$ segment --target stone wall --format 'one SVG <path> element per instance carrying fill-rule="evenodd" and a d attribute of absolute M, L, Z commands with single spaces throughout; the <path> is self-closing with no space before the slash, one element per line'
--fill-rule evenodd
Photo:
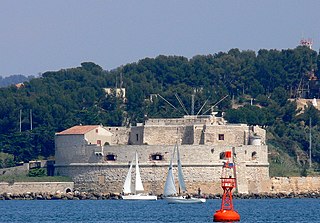
<path fill-rule="evenodd" d="M 304 193 L 312 191 L 316 192 L 320 192 L 320 177 L 274 177 L 270 179 L 270 192 L 273 193 L 286 193 L 284 194 L 291 193 Z"/>
<path fill-rule="evenodd" d="M 133 126 L 135 127 L 131 127 L 130 135 L 129 140 L 129 144 L 132 145 L 139 145 L 143 144 L 143 136 L 144 130 L 143 126 Z"/>
<path fill-rule="evenodd" d="M 171 156 L 173 149 L 173 145 L 139 145 L 119 146 L 109 146 L 103 147 L 103 154 L 114 154 L 117 160 L 107 160 L 102 156 L 94 156 L 97 162 L 77 162 L 79 159 L 74 159 L 72 163 L 66 164 L 56 162 L 55 169 L 57 175 L 63 175 L 72 177 L 75 183 L 75 187 L 81 190 L 86 190 L 90 189 L 105 192 L 121 192 L 128 169 L 136 150 L 138 154 L 140 167 L 141 177 L 145 186 L 146 192 L 152 192 L 158 194 L 162 193 Z M 267 157 L 267 146 L 253 146 L 249 145 L 238 147 L 221 146 L 199 145 L 179 145 L 180 155 L 187 186 L 190 190 L 196 190 L 200 186 L 203 193 L 217 193 L 221 190 L 220 185 L 220 181 L 222 166 L 226 160 L 220 154 L 231 148 L 236 156 L 241 158 L 241 161 L 234 160 L 237 166 L 236 173 L 239 179 L 238 184 L 238 188 L 240 193 L 257 192 L 266 192 L 265 185 L 265 181 L 269 179 L 268 166 Z M 152 160 L 152 154 L 157 154 L 161 156 L 162 160 Z M 254 158 L 251 157 L 251 151 L 256 151 L 258 155 Z M 251 182 L 259 182 L 251 187 L 247 185 Z M 87 156 L 90 157 L 89 147 L 87 150 Z M 95 150 L 93 146 L 91 152 L 93 155 Z M 70 149 L 69 153 L 74 152 Z M 176 171 L 176 166 L 173 170 Z"/>
<path fill-rule="evenodd" d="M 122 127 L 106 127 L 106 129 L 112 133 L 111 142 L 110 140 L 110 145 L 116 145 L 120 144 L 121 145 L 126 145 L 128 144 L 130 139 L 129 140 L 130 134 L 130 128 Z"/>
<path fill-rule="evenodd" d="M 168 126 L 169 125 L 162 125 L 164 126 L 158 125 L 160 126 L 144 126 L 144 130 L 143 143 L 147 144 L 148 145 L 172 145 L 176 143 L 183 135 L 183 131 L 179 130 L 182 126 L 180 127 L 176 125 L 172 125 Z M 179 134 L 176 133 L 179 132 Z"/>
<path fill-rule="evenodd" d="M 26 175 L 28 173 L 29 169 L 29 164 L 27 163 L 25 163 L 21 166 L 12 167 L 8 168 L 4 168 L 0 169 L 0 176 L 4 176 L 19 175 L 24 174 Z"/>
<path fill-rule="evenodd" d="M 30 193 L 55 193 L 58 191 L 62 192 L 73 191 L 74 187 L 74 183 L 72 182 L 16 182 L 14 183 L 0 182 L 0 194 L 7 193 L 17 194 Z"/>
<path fill-rule="evenodd" d="M 137 150 L 141 170 L 141 176 L 145 184 L 146 192 L 162 193 L 164 182 L 174 145 L 178 142 L 180 150 L 181 160 L 184 169 L 187 185 L 193 190 L 201 186 L 204 193 L 215 193 L 221 190 L 220 187 L 213 186 L 217 180 L 219 185 L 223 163 L 227 161 L 224 157 L 224 151 L 232 149 L 234 154 L 232 162 L 236 163 L 236 170 L 238 190 L 240 193 L 261 192 L 267 191 L 265 181 L 269 179 L 268 150 L 266 144 L 249 145 L 249 138 L 253 131 L 258 134 L 261 138 L 265 137 L 265 130 L 258 127 L 251 129 L 246 125 L 240 124 L 228 125 L 221 117 L 207 116 L 187 116 L 175 119 L 149 119 L 143 124 L 141 123 L 134 127 L 127 128 L 123 127 L 105 127 L 106 130 L 112 133 L 112 144 L 103 146 L 91 145 L 86 144 L 85 140 L 72 136 L 68 138 L 56 138 L 56 174 L 69 176 L 73 178 L 77 187 L 85 189 L 100 189 L 109 192 L 120 192 L 131 160 Z M 157 160 L 153 157 L 162 157 Z"/>

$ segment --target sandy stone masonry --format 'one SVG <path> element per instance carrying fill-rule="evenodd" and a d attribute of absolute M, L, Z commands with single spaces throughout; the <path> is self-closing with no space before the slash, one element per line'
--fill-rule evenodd
<path fill-rule="evenodd" d="M 63 193 L 74 190 L 74 183 L 72 182 L 13 182 L 15 183 L 0 182 L 0 194 L 7 193 L 17 194 L 30 193 L 51 193 L 53 194 L 59 191 Z"/>
<path fill-rule="evenodd" d="M 223 118 L 212 115 L 205 116 L 186 116 L 174 119 L 149 119 L 144 122 L 128 128 L 124 127 L 84 126 L 78 126 L 72 127 L 72 131 L 68 130 L 56 134 L 55 143 L 56 147 L 55 154 L 56 159 L 55 170 L 55 175 L 64 175 L 72 177 L 75 183 L 75 188 L 87 191 L 93 190 L 104 192 L 121 192 L 124 180 L 135 151 L 138 152 L 141 176 L 146 191 L 158 194 L 162 193 L 170 158 L 175 143 L 178 142 L 181 155 L 181 160 L 187 186 L 190 192 L 197 191 L 200 186 L 202 193 L 221 193 L 220 180 L 222 166 L 225 161 L 224 154 L 225 150 L 232 150 L 235 155 L 233 160 L 236 165 L 236 169 L 238 192 L 245 193 L 268 192 L 271 186 L 269 175 L 268 149 L 265 143 L 266 134 L 264 129 L 256 126 L 252 127 L 243 124 L 229 125 Z"/>

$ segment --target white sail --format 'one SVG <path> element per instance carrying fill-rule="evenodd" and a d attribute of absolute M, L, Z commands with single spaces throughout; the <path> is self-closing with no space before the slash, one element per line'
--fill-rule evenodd
<path fill-rule="evenodd" d="M 123 192 L 124 194 L 128 194 L 132 193 L 131 190 L 131 175 L 133 163 L 133 159 L 132 162 L 131 162 L 129 170 L 127 174 L 125 182 L 123 188 Z"/>
<path fill-rule="evenodd" d="M 168 173 L 165 184 L 164 189 L 164 200 L 165 200 L 169 203 L 182 203 L 189 204 L 202 203 L 206 202 L 206 199 L 202 198 L 196 198 L 189 195 L 188 196 L 178 195 L 176 190 L 172 167 L 173 167 L 173 163 L 175 152 L 176 146 L 177 148 L 177 157 L 178 173 L 179 187 L 182 192 L 186 192 L 186 188 L 183 175 L 178 144 L 176 144 L 174 148 L 174 151 L 171 158 Z M 179 193 L 180 195 L 180 190 Z"/>
<path fill-rule="evenodd" d="M 140 174 L 139 167 L 138 156 L 137 151 L 131 163 L 126 179 L 124 184 L 123 193 L 129 195 L 122 195 L 122 199 L 127 200 L 157 200 L 157 196 L 153 195 L 144 194 L 142 193 L 144 190 Z M 131 186 L 131 175 L 133 167 L 133 162 L 135 158 L 135 172 L 136 170 L 135 184 L 134 193 L 132 193 Z"/>
<path fill-rule="evenodd" d="M 181 163 L 179 149 L 177 144 L 177 155 L 178 171 L 178 176 L 179 186 L 182 192 L 185 192 L 186 190 L 185 182 L 184 179 L 182 170 L 182 166 Z"/>
<path fill-rule="evenodd" d="M 164 188 L 164 196 L 169 196 L 177 193 L 174 181 L 173 170 L 173 161 L 175 152 L 175 148 L 174 146 L 174 151 L 171 158 L 167 176 Z"/>
<path fill-rule="evenodd" d="M 144 189 L 141 178 L 140 173 L 138 159 L 138 155 L 136 151 L 136 173 L 135 186 L 135 190 L 136 194 L 138 192 L 143 192 L 144 190 Z"/>

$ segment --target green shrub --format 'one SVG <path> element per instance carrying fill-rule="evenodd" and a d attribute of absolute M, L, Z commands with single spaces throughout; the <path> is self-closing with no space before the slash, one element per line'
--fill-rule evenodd
<path fill-rule="evenodd" d="M 46 176 L 46 170 L 43 168 L 37 168 L 33 169 L 30 169 L 28 175 L 30 177 L 39 177 Z"/>

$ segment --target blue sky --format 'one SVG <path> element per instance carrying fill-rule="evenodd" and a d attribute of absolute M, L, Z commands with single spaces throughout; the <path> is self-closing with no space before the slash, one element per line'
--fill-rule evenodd
<path fill-rule="evenodd" d="M 159 55 L 178 55 L 190 58 L 196 55 L 214 54 L 221 51 L 226 52 L 234 47 L 241 50 L 280 49 L 296 48 L 301 38 L 310 38 L 314 40 L 313 49 L 319 52 L 320 42 L 320 0 L 270 0 L 266 1 L 250 0 L 148 0 L 43 0 L 1 0 L 0 5 L 0 25 L 1 29 L 0 42 L 0 76 L 6 76 L 18 74 L 29 75 L 35 75 L 45 72 L 80 66 L 81 62 L 90 61 L 96 63 L 106 70 L 110 70 L 125 64 L 135 62 L 146 57 L 155 57 Z"/>

